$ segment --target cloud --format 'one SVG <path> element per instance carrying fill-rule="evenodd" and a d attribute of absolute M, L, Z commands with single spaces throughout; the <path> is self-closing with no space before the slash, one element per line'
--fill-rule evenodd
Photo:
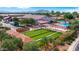
<path fill-rule="evenodd" d="M 39 7 L 39 6 L 43 7 L 41 6 L 46 7 L 59 7 L 57 6 L 61 7 L 59 6 L 63 7 L 63 6 L 67 7 L 71 6 L 70 7 L 72 6 L 73 7 L 79 6 L 79 0 L 0 0 L 0 7 L 36 7 L 34 6 Z"/>
<path fill-rule="evenodd" d="M 0 0 L 0 7 L 21 7 L 19 8 L 24 7 L 29 7 L 27 4 L 27 0 Z"/>
<path fill-rule="evenodd" d="M 67 10 L 65 11 L 69 12 L 79 12 L 79 8 L 76 8 Z"/>

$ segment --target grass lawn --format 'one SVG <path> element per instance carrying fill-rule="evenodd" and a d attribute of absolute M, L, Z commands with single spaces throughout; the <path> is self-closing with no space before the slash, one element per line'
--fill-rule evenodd
<path fill-rule="evenodd" d="M 54 38 L 59 37 L 62 33 L 49 30 L 45 29 L 39 29 L 37 30 L 27 31 L 23 32 L 23 34 L 28 36 L 32 38 L 34 40 L 40 39 L 48 36 L 52 36 Z"/>

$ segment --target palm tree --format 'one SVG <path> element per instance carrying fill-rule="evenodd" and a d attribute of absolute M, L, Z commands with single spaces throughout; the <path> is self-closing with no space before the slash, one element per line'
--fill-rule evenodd
<path fill-rule="evenodd" d="M 45 50 L 48 50 L 48 44 L 49 46 L 48 41 L 47 37 L 46 37 L 42 39 L 41 38 L 39 45 L 40 43 L 40 47 Z"/>
<path fill-rule="evenodd" d="M 51 50 L 52 47 L 53 49 L 55 42 L 55 40 L 51 37 L 46 37 L 41 40 L 40 41 L 40 46 L 45 50 Z M 52 44 L 53 42 L 53 46 Z"/>
<path fill-rule="evenodd" d="M 62 40 L 56 39 L 55 39 L 52 37 L 46 37 L 41 40 L 40 41 L 40 47 L 45 50 L 48 51 L 46 50 L 50 50 L 55 47 L 62 42 L 60 41 Z"/>
<path fill-rule="evenodd" d="M 52 40 L 48 39 L 52 42 L 50 43 L 53 43 L 54 47 L 59 44 L 60 44 L 62 40 L 59 39 L 61 38 L 56 38 L 50 37 L 51 39 Z"/>
<path fill-rule="evenodd" d="M 73 12 L 72 15 L 73 13 L 74 18 L 76 18 L 78 14 L 77 12 Z"/>
<path fill-rule="evenodd" d="M 52 51 L 52 47 L 53 49 L 56 45 L 55 39 L 54 38 L 49 36 L 48 38 L 47 36 L 49 47 L 48 45 L 50 51 L 51 49 Z"/>

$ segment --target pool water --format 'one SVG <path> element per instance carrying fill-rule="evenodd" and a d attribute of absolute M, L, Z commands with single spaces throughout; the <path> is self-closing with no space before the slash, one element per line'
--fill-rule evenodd
<path fill-rule="evenodd" d="M 61 26 L 67 27 L 71 25 L 69 24 L 58 24 Z"/>
<path fill-rule="evenodd" d="M 60 23 L 59 26 L 63 26 L 66 27 L 70 26 L 69 22 L 61 21 L 57 21 Z"/>

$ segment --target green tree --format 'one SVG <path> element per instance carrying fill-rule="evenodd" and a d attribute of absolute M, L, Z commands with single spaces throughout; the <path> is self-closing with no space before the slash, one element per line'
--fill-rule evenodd
<path fill-rule="evenodd" d="M 51 14 L 54 14 L 54 11 L 51 11 Z"/>
<path fill-rule="evenodd" d="M 25 25 L 28 23 L 26 21 L 28 20 L 23 19 L 19 21 L 20 24 Z"/>
<path fill-rule="evenodd" d="M 62 14 L 60 13 L 62 12 L 58 11 L 54 13 L 57 15 L 55 16 L 60 16 Z"/>
<path fill-rule="evenodd" d="M 41 41 L 40 39 L 40 47 L 44 49 L 44 50 L 48 50 L 49 46 L 49 41 L 47 37 L 44 38 L 43 37 Z"/>
<path fill-rule="evenodd" d="M 77 15 L 77 18 L 79 18 L 79 12 Z"/>
<path fill-rule="evenodd" d="M 73 15 L 75 19 L 78 15 L 78 13 L 76 12 L 71 13 L 73 14 Z"/>
<path fill-rule="evenodd" d="M 1 17 L 0 20 L 1 21 L 2 21 Z"/>
<path fill-rule="evenodd" d="M 3 17 L 4 16 L 0 16 L 0 21 L 2 21 Z"/>
<path fill-rule="evenodd" d="M 18 22 L 19 22 L 19 19 L 15 17 L 14 19 L 13 17 L 13 21 Z"/>
<path fill-rule="evenodd" d="M 7 39 L 5 38 L 10 38 L 10 36 L 6 33 L 4 32 L 6 31 L 0 31 L 0 41 Z"/>
<path fill-rule="evenodd" d="M 74 15 L 78 15 L 78 13 L 76 12 L 71 13 Z"/>
<path fill-rule="evenodd" d="M 19 49 L 22 49 L 22 41 L 21 40 L 14 37 L 10 38 L 6 39 L 8 38 L 4 39 L 6 40 L 2 40 L 2 44 L 1 48 L 3 48 L 5 50 L 6 49 L 11 51 Z"/>
<path fill-rule="evenodd" d="M 45 13 L 46 16 L 50 17 L 51 16 L 50 13 Z"/>
<path fill-rule="evenodd" d="M 34 19 L 30 18 L 31 19 L 26 19 L 20 20 L 20 24 L 27 25 L 29 24 L 34 25 L 36 24 L 36 21 Z"/>
<path fill-rule="evenodd" d="M 16 22 L 15 20 L 14 25 L 15 26 L 19 26 L 19 22 Z"/>
<path fill-rule="evenodd" d="M 67 13 L 65 12 L 60 13 L 63 15 Z"/>
<path fill-rule="evenodd" d="M 35 25 L 36 23 L 37 22 L 33 19 L 32 18 L 28 19 L 28 24 L 30 24 Z"/>
<path fill-rule="evenodd" d="M 22 51 L 22 47 L 23 43 L 22 40 L 19 39 L 14 37 L 9 36 L 5 31 L 0 31 L 0 42 L 1 42 L 0 46 L 1 44 L 0 49 L 3 48 L 4 51 L 5 49 L 8 50 L 14 50 L 21 49 Z"/>
<path fill-rule="evenodd" d="M 3 16 L 0 16 L 0 19 L 3 19 Z"/>
<path fill-rule="evenodd" d="M 65 19 L 74 19 L 74 16 L 72 14 L 68 13 L 67 12 L 64 16 Z"/>
<path fill-rule="evenodd" d="M 38 51 L 39 50 L 37 45 L 35 44 L 37 43 L 31 42 L 29 43 L 27 43 L 23 45 L 23 50 L 26 51 Z"/>

